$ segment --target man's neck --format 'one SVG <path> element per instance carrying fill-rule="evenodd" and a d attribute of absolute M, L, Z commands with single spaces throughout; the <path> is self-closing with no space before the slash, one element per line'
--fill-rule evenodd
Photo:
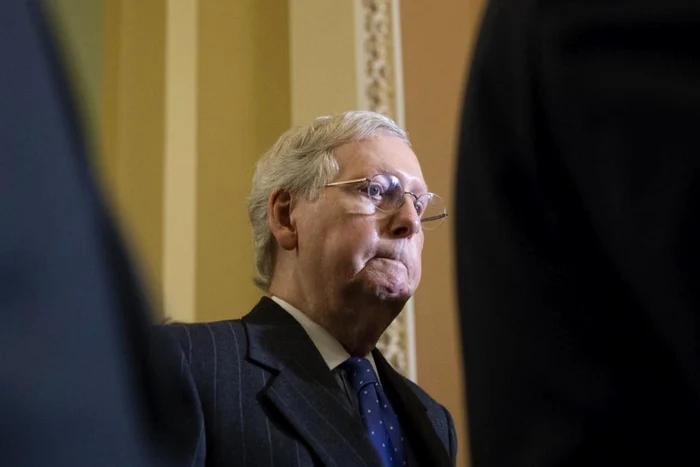
<path fill-rule="evenodd" d="M 343 346 L 351 356 L 364 356 L 374 349 L 380 337 L 385 330 L 398 315 L 403 307 L 399 302 L 392 303 L 375 300 L 358 300 L 356 295 L 353 303 L 347 304 L 337 300 L 333 303 L 316 296 L 311 297 L 298 293 L 298 289 L 291 287 L 287 284 L 273 281 L 269 289 L 270 294 L 280 298 L 302 312 L 311 320 L 325 330 Z"/>

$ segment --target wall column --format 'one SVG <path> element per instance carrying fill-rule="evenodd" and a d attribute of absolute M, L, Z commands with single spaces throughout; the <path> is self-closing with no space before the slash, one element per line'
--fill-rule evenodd
<path fill-rule="evenodd" d="M 100 111 L 100 155 L 98 165 L 108 199 L 119 214 L 118 218 L 141 275 L 147 282 L 155 305 L 159 308 L 162 289 L 163 197 L 165 74 L 165 0 L 104 0 L 104 17 L 103 74 Z"/>
<path fill-rule="evenodd" d="M 163 256 L 163 291 L 164 307 L 169 317 L 175 320 L 189 322 L 196 320 L 196 269 L 196 229 L 197 159 L 197 89 L 198 39 L 197 1 L 191 0 L 168 0 L 167 10 L 165 126 L 164 201 Z"/>
<path fill-rule="evenodd" d="M 252 233 L 248 219 L 246 202 L 255 165 L 260 156 L 290 125 L 288 1 L 232 0 L 221 1 L 201 0 L 197 17 L 197 94 L 198 120 L 197 124 L 196 225 L 196 292 L 195 303 L 198 321 L 220 320 L 240 317 L 250 311 L 263 293 L 254 286 L 255 262 Z"/>

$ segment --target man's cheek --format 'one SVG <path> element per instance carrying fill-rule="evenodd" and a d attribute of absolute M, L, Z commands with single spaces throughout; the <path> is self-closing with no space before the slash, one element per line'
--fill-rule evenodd
<path fill-rule="evenodd" d="M 420 280 L 422 272 L 422 263 L 421 259 L 420 254 L 418 254 L 415 259 L 413 263 L 412 272 L 411 270 L 412 275 L 416 280 L 416 281 Z"/>

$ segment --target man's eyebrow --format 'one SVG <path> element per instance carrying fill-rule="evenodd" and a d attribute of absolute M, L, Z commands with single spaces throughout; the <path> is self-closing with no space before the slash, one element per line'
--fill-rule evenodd
<path fill-rule="evenodd" d="M 402 173 L 398 172 L 394 169 L 383 166 L 379 166 L 376 172 L 372 174 L 367 175 L 367 178 L 377 174 L 385 174 L 392 175 L 398 178 L 404 186 L 404 189 L 408 191 L 406 186 L 408 181 L 404 179 Z M 426 193 L 429 192 L 429 188 L 426 182 L 416 178 L 414 180 L 419 184 L 422 191 L 418 194 Z"/>

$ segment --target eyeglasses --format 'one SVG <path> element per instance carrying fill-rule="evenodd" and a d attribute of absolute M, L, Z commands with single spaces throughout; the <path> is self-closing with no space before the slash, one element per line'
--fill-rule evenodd
<path fill-rule="evenodd" d="M 414 200 L 413 204 L 420 219 L 423 229 L 433 230 L 439 227 L 448 215 L 443 201 L 441 197 L 433 193 L 416 194 L 406 191 L 398 178 L 390 174 L 378 174 L 371 177 L 331 183 L 324 186 L 330 187 L 354 184 L 364 184 L 361 190 L 369 199 L 379 211 L 388 213 L 396 211 L 402 206 L 406 195 L 410 195 Z"/>

